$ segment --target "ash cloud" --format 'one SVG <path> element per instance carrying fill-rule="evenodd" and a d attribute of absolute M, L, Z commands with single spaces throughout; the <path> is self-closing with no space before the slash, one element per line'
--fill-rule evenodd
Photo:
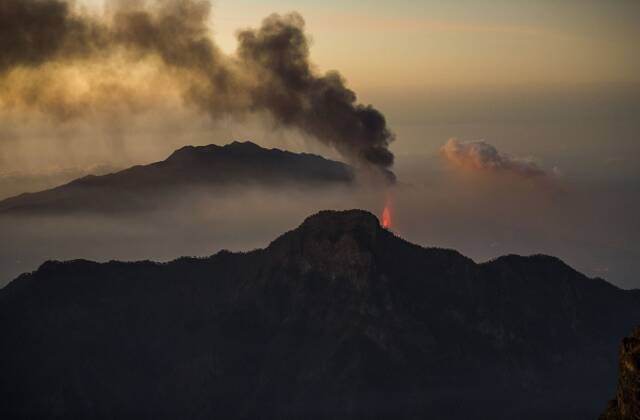
<path fill-rule="evenodd" d="M 73 15 L 70 4 L 60 0 L 4 0 L 0 5 L 0 49 L 2 53 L 0 57 L 0 72 L 7 71 L 17 66 L 37 66 L 53 59 L 86 56 L 95 51 L 99 47 L 104 47 L 107 40 L 104 26 L 85 17 Z"/>
<path fill-rule="evenodd" d="M 238 56 L 245 67 L 252 68 L 262 82 L 251 91 L 253 107 L 269 109 L 280 123 L 298 127 L 336 149 L 343 154 L 382 167 L 390 167 L 393 163 L 393 156 L 387 147 L 394 137 L 387 127 L 384 116 L 374 108 L 356 103 L 356 94 L 345 87 L 345 81 L 338 72 L 330 72 L 322 76 L 316 76 L 310 66 L 308 40 L 304 33 L 304 21 L 298 13 L 286 16 L 272 15 L 264 20 L 261 29 L 240 31 L 238 35 L 239 43 Z"/>
<path fill-rule="evenodd" d="M 124 103 L 135 102 L 129 98 L 137 93 L 124 80 L 120 86 L 112 80 L 102 89 L 92 89 L 93 94 L 84 96 L 82 104 L 73 106 L 73 94 L 78 88 L 48 82 L 56 77 L 34 77 L 34 73 L 54 74 L 62 66 L 74 66 L 90 81 L 104 76 L 103 72 L 86 70 L 88 63 L 107 61 L 123 70 L 143 62 L 170 76 L 186 104 L 215 119 L 229 115 L 239 117 L 253 113 L 267 113 L 277 125 L 298 130 L 341 153 L 350 163 L 385 171 L 393 165 L 394 158 L 388 147 L 394 138 L 382 113 L 371 106 L 358 103 L 356 94 L 348 88 L 342 76 L 336 72 L 318 74 L 309 60 L 309 42 L 303 18 L 297 13 L 268 16 L 259 28 L 238 31 L 238 51 L 232 55 L 223 54 L 212 39 L 207 24 L 211 10 L 211 2 L 196 0 L 157 0 L 150 2 L 113 2 L 112 13 L 100 18 L 82 13 L 65 0 L 4 0 L 0 6 L 0 89 L 5 106 L 17 103 L 67 119 L 82 118 L 87 110 L 98 107 L 105 98 L 112 102 L 115 96 Z M 27 83 L 35 78 L 39 83 Z"/>
<path fill-rule="evenodd" d="M 476 141 L 462 142 L 453 138 L 448 140 L 441 149 L 442 155 L 451 163 L 465 170 L 476 172 L 480 172 L 512 175 L 523 178 L 543 178 L 549 175 L 533 161 L 510 156 L 500 152 L 492 145 L 484 141 Z"/>

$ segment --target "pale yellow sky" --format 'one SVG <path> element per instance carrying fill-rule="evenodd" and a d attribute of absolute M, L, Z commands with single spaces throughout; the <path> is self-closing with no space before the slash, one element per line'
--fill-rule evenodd
<path fill-rule="evenodd" d="M 640 58 L 636 51 L 637 41 L 640 37 L 640 2 L 632 0 L 603 1 L 593 0 L 538 1 L 530 2 L 520 0 L 398 1 L 392 2 L 355 0 L 347 3 L 342 1 L 277 0 L 273 1 L 243 0 L 218 0 L 213 2 L 212 30 L 219 45 L 228 53 L 235 49 L 235 31 L 240 28 L 259 25 L 261 19 L 271 13 L 300 12 L 307 22 L 308 32 L 313 37 L 312 58 L 321 70 L 336 69 L 342 72 L 354 88 L 394 89 L 438 86 L 636 83 L 640 83 Z M 97 6 L 106 0 L 80 0 Z"/>
<path fill-rule="evenodd" d="M 390 17 L 359 15 L 308 13 L 305 17 L 314 40 L 313 59 L 323 69 L 335 68 L 340 70 L 354 86 L 385 88 L 390 89 L 438 85 L 596 83 L 637 81 L 640 68 L 631 41 L 627 44 L 608 39 L 570 31 L 564 28 L 550 28 L 539 26 L 512 25 L 507 22 L 479 24 L 462 21 L 450 21 L 408 16 Z M 231 36 L 236 20 L 224 22 L 221 18 L 216 25 L 221 45 L 227 49 L 232 49 L 234 44 Z"/>

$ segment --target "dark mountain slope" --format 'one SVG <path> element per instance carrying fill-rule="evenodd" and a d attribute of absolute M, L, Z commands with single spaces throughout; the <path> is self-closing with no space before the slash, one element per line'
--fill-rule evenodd
<path fill-rule="evenodd" d="M 610 401 L 606 410 L 600 418 L 600 420 L 635 420 L 640 419 L 640 327 L 636 327 L 629 337 L 625 337 L 622 341 L 619 352 L 619 375 L 618 386 L 615 399 Z"/>
<path fill-rule="evenodd" d="M 0 201 L 0 212 L 69 211 L 98 211 L 129 210 L 137 208 L 147 208 L 171 194 L 190 188 L 218 188 L 242 185 L 276 186 L 291 185 L 316 186 L 353 183 L 354 177 L 353 169 L 347 165 L 310 154 L 298 154 L 275 149 L 265 149 L 251 142 L 234 142 L 225 146 L 212 145 L 199 147 L 187 146 L 176 151 L 164 161 L 142 166 L 137 166 L 109 175 L 84 177 L 57 188 L 36 193 L 27 193 Z"/>
<path fill-rule="evenodd" d="M 616 346 L 621 336 L 640 320 L 640 294 L 636 291 L 623 291 L 599 279 L 589 279 L 554 258 L 508 256 L 480 265 L 454 251 L 422 248 L 402 240 L 380 227 L 375 216 L 362 211 L 321 212 L 273 242 L 268 248 L 247 253 L 223 252 L 206 259 L 181 259 L 168 264 L 138 263 L 47 262 L 36 272 L 21 276 L 0 292 L 0 392 L 5 418 L 287 418 L 574 419 L 596 418 L 615 387 Z"/>

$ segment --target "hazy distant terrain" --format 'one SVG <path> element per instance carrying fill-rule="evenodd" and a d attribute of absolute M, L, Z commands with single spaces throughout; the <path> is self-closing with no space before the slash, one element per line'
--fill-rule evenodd
<path fill-rule="evenodd" d="M 392 166 L 387 152 L 382 165 L 396 172 L 401 188 L 395 189 L 394 229 L 417 244 L 450 246 L 481 262 L 506 253 L 558 255 L 582 271 L 627 288 L 640 286 L 640 218 L 640 93 L 638 57 L 635 53 L 639 2 L 570 2 L 552 7 L 545 3 L 481 2 L 471 7 L 445 2 L 382 3 L 356 2 L 354 10 L 381 15 L 365 22 L 342 16 L 341 5 L 318 5 L 313 2 L 255 3 L 250 9 L 234 2 L 155 2 L 9 0 L 3 16 L 6 46 L 0 69 L 0 199 L 49 189 L 87 175 L 102 175 L 134 166 L 157 163 L 182 147 L 225 143 L 233 139 L 249 139 L 264 147 L 310 153 L 352 163 L 367 146 L 378 146 L 396 156 Z M 194 192 L 199 204 L 172 196 L 147 217 L 114 218 L 42 214 L 36 218 L 0 218 L 0 285 L 48 258 L 172 258 L 183 254 L 208 255 L 222 248 L 245 250 L 265 244 L 281 229 L 291 228 L 309 212 L 327 208 L 362 207 L 379 214 L 387 198 L 384 190 L 278 191 L 245 187 L 227 194 Z M 514 171 L 487 171 L 491 163 L 451 166 L 440 150 L 452 137 L 463 142 L 485 142 L 495 148 L 505 169 L 515 162 L 537 165 L 547 176 L 524 179 Z M 169 36 L 149 37 L 161 42 L 143 42 L 142 33 L 164 34 L 168 15 L 189 20 L 184 26 L 168 25 Z M 237 90 L 215 84 L 236 81 L 218 77 L 225 72 L 244 75 Z M 136 21 L 125 19 L 136 10 L 148 21 L 144 31 L 134 31 Z M 70 28 L 92 28 L 98 32 L 86 32 L 80 51 Z M 308 23 L 291 14 L 259 24 L 262 17 L 297 9 Z M 130 202 L 131 196 L 112 200 L 102 195 L 96 199 L 100 207 Z M 175 16 L 177 3 L 194 13 Z M 57 17 L 41 10 L 37 5 L 49 4 Z M 113 17 L 121 10 L 126 18 L 116 26 Z M 243 227 L 243 233 L 224 231 L 230 225 Z M 237 28 L 246 29 L 242 41 L 235 37 Z M 260 209 L 256 222 L 248 209 Z M 89 2 L 91 14 L 82 12 Z M 55 30 L 42 31 L 49 23 Z"/>
<path fill-rule="evenodd" d="M 188 146 L 176 151 L 165 160 L 148 165 L 137 166 L 111 174 L 96 176 L 90 175 L 52 189 L 34 193 L 23 194 L 0 201 L 0 214 L 28 215 L 33 214 L 69 214 L 85 212 L 107 214 L 117 217 L 136 211 L 148 211 L 168 206 L 167 195 L 176 197 L 194 190 L 208 190 L 213 193 L 224 193 L 225 189 L 237 190 L 254 187 L 286 188 L 291 186 L 301 188 L 352 184 L 355 180 L 354 170 L 346 164 L 324 159 L 320 156 L 305 154 L 296 154 L 275 149 L 266 150 L 251 142 L 235 142 L 222 147 L 215 145 L 194 147 Z"/>
<path fill-rule="evenodd" d="M 308 154 L 297 154 L 274 149 L 265 149 L 249 142 L 235 143 L 224 146 L 183 147 L 163 161 L 101 176 L 87 176 L 51 190 L 21 195 L 0 201 L 0 228 L 3 233 L 0 245 L 0 285 L 4 285 L 19 273 L 33 270 L 43 261 L 51 258 L 68 259 L 80 257 L 98 259 L 171 259 L 181 255 L 207 255 L 222 248 L 245 249 L 265 245 L 264 240 L 287 228 L 304 213 L 315 210 L 323 205 L 346 206 L 362 200 L 355 197 L 343 202 L 345 196 L 362 197 L 356 188 L 355 171 L 347 165 Z"/>
<path fill-rule="evenodd" d="M 324 209 L 364 208 L 380 216 L 386 199 L 392 198 L 393 230 L 415 243 L 428 246 L 442 246 L 457 249 L 479 262 L 509 253 L 528 254 L 542 253 L 559 256 L 581 271 L 626 288 L 640 287 L 639 248 L 635 246 L 640 234 L 639 218 L 640 202 L 632 162 L 603 163 L 599 168 L 588 158 L 583 163 L 555 161 L 564 173 L 555 173 L 549 158 L 538 162 L 548 175 L 524 179 L 511 172 L 468 171 L 460 166 L 452 166 L 436 147 L 427 145 L 423 154 L 399 155 L 395 169 L 399 180 L 386 198 L 387 189 L 379 185 L 345 181 L 311 182 L 302 175 L 269 184 L 261 179 L 225 187 L 217 181 L 197 188 L 198 177 L 192 178 L 194 184 L 184 185 L 172 192 L 161 183 L 154 184 L 153 200 L 140 202 L 148 193 L 128 195 L 113 203 L 110 194 L 93 193 L 94 201 L 78 203 L 95 210 L 79 212 L 38 212 L 25 215 L 14 212 L 0 217 L 0 284 L 5 284 L 20 273 L 34 271 L 44 260 L 86 258 L 101 261 L 113 259 L 135 260 L 140 259 L 169 260 L 183 255 L 208 256 L 222 249 L 249 250 L 265 245 L 278 233 L 292 228 L 309 214 Z M 201 165 L 176 174 L 171 180 L 184 180 L 199 167 L 216 173 L 215 165 Z M 107 208 L 119 207 L 121 211 L 100 212 L 95 206 L 107 201 Z M 292 175 L 298 170 L 279 166 L 277 172 Z M 504 154 L 513 150 L 501 142 L 497 152 Z M 455 132 L 455 128 L 440 128 L 442 133 Z M 135 212 L 126 211 L 134 204 L 138 206 Z M 594 168 L 589 175 L 584 172 L 589 165 Z M 332 168 L 327 174 L 332 180 L 335 174 Z M 104 180 L 129 178 L 119 175 Z"/>

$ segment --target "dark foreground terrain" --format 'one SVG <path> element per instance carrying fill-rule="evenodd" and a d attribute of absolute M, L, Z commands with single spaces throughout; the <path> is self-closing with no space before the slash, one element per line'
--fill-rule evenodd
<path fill-rule="evenodd" d="M 264 249 L 246 253 L 223 252 L 206 259 L 183 258 L 167 264 L 149 262 L 100 264 L 86 261 L 44 263 L 37 271 L 20 277 L 0 291 L 0 406 L 1 418 L 129 419 L 190 418 L 247 419 L 319 418 L 493 419 L 597 419 L 616 389 L 619 340 L 640 322 L 640 291 L 623 291 L 602 280 L 588 278 L 551 256 L 507 256 L 480 265 L 454 251 L 418 247 L 381 228 L 376 217 L 364 211 L 320 212 Z"/>
<path fill-rule="evenodd" d="M 635 420 L 640 419 L 640 327 L 637 327 L 630 336 L 623 339 L 620 347 L 619 376 L 618 385 L 615 398 L 610 401 L 606 410 L 600 418 L 600 420 Z"/>

